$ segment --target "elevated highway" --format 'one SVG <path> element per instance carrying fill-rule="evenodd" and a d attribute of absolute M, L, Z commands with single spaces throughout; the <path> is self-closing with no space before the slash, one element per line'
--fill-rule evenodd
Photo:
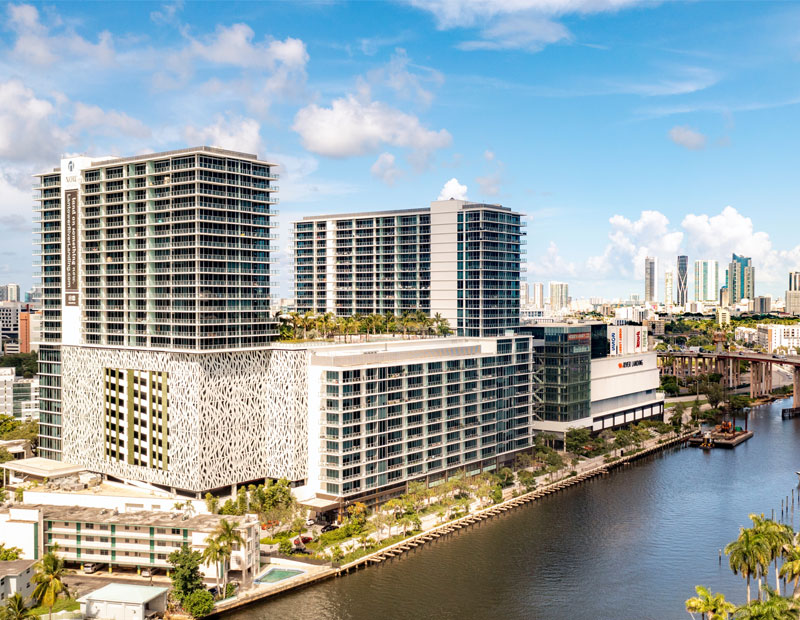
<path fill-rule="evenodd" d="M 792 368 L 794 393 L 793 402 L 794 409 L 800 407 L 800 356 L 786 356 L 744 351 L 721 351 L 719 352 L 658 352 L 658 360 L 661 374 L 669 374 L 682 378 L 714 373 L 722 375 L 722 384 L 727 388 L 735 388 L 742 384 L 740 362 L 745 361 L 750 363 L 750 397 L 756 398 L 768 395 L 772 392 L 772 366 L 777 365 Z"/>

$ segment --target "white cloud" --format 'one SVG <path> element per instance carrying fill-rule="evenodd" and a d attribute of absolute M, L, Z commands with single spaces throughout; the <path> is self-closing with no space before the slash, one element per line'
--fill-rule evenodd
<path fill-rule="evenodd" d="M 435 16 L 439 28 L 443 29 L 474 26 L 484 20 L 503 15 L 512 15 L 528 11 L 549 15 L 560 15 L 572 13 L 585 14 L 616 10 L 639 3 L 641 0 L 512 0 L 498 1 L 476 0 L 408 0 L 412 6 L 431 12 Z"/>
<path fill-rule="evenodd" d="M 383 145 L 387 145 L 410 149 L 423 160 L 434 151 L 448 146 L 451 142 L 451 135 L 444 129 L 436 131 L 425 128 L 416 116 L 405 113 L 379 101 L 373 101 L 363 94 L 359 98 L 351 94 L 334 100 L 329 108 L 312 104 L 297 111 L 292 129 L 300 134 L 304 147 L 311 152 L 325 156 L 339 158 L 363 155 L 375 152 Z"/>
<path fill-rule="evenodd" d="M 458 48 L 466 51 L 485 50 L 492 51 L 514 49 L 519 49 L 534 52 L 539 51 L 549 44 L 570 40 L 572 36 L 569 31 L 563 24 L 549 19 L 536 16 L 528 17 L 506 17 L 498 20 L 481 31 L 482 39 L 466 41 L 458 44 Z"/>
<path fill-rule="evenodd" d="M 487 149 L 484 153 L 484 159 L 488 162 L 489 162 L 493 161 L 495 157 L 495 153 L 492 151 Z"/>
<path fill-rule="evenodd" d="M 563 258 L 560 253 L 556 243 L 551 241 L 544 255 L 538 256 L 535 261 L 527 262 L 528 273 L 542 279 L 561 279 L 573 277 L 577 275 L 578 271 L 574 263 Z"/>
<path fill-rule="evenodd" d="M 309 58 L 304 41 L 289 36 L 283 41 L 272 39 L 266 39 L 260 42 L 253 42 L 255 34 L 251 27 L 243 23 L 238 23 L 230 26 L 218 26 L 214 34 L 200 39 L 191 39 L 190 48 L 191 55 L 210 63 L 228 65 L 244 68 L 253 68 L 273 70 L 280 64 L 295 69 L 303 69 L 307 63 Z"/>
<path fill-rule="evenodd" d="M 177 22 L 177 15 L 183 8 L 184 4 L 183 0 L 177 0 L 173 2 L 162 4 L 159 10 L 150 12 L 150 18 L 154 23 L 161 24 L 173 24 Z"/>
<path fill-rule="evenodd" d="M 678 229 L 672 225 L 666 215 L 657 211 L 642 211 L 638 220 L 633 221 L 620 215 L 613 216 L 610 220 L 609 243 L 601 255 L 590 257 L 586 262 L 586 272 L 596 277 L 641 282 L 645 256 L 656 256 L 659 260 L 659 279 L 666 269 L 674 269 L 677 254 L 686 253 L 691 261 L 704 259 L 719 261 L 719 279 L 724 283 L 725 271 L 733 253 L 751 257 L 756 270 L 756 294 L 764 294 L 770 292 L 783 293 L 787 271 L 800 268 L 800 245 L 786 250 L 775 249 L 768 233 L 756 230 L 752 219 L 727 206 L 717 214 L 690 214 L 683 218 Z"/>
<path fill-rule="evenodd" d="M 701 150 L 705 147 L 707 140 L 705 135 L 687 126 L 674 126 L 669 132 L 670 139 L 676 144 L 690 150 Z"/>
<path fill-rule="evenodd" d="M 611 227 L 608 237 L 610 241 L 601 255 L 590 257 L 587 261 L 587 269 L 598 276 L 620 276 L 624 278 L 643 278 L 644 260 L 645 256 L 654 256 L 664 261 L 674 262 L 674 257 L 677 255 L 684 237 L 683 233 L 672 228 L 668 218 L 658 211 L 645 210 L 641 212 L 639 219 L 634 222 L 621 215 L 615 215 L 609 220 Z"/>
<path fill-rule="evenodd" d="M 42 161 L 57 155 L 66 147 L 69 141 L 69 134 L 55 123 L 58 111 L 55 103 L 39 97 L 19 80 L 13 79 L 6 82 L 0 82 L 0 158 L 7 158 L 16 161 Z"/>
<path fill-rule="evenodd" d="M 476 0 L 406 0 L 412 6 L 430 12 L 436 20 L 439 29 L 466 28 L 481 27 L 481 39 L 462 42 L 458 47 L 465 50 L 496 50 L 519 49 L 536 52 L 548 44 L 571 39 L 572 35 L 566 27 L 551 18 L 569 14 L 581 15 L 601 12 L 614 11 L 637 4 L 641 4 L 640 0 L 514 0 L 498 1 Z"/>
<path fill-rule="evenodd" d="M 98 106 L 76 103 L 73 114 L 73 122 L 70 128 L 71 132 L 110 135 L 120 135 L 139 138 L 149 138 L 152 134 L 151 130 L 144 123 L 121 112 L 112 110 L 106 111 Z"/>
<path fill-rule="evenodd" d="M 468 189 L 466 185 L 461 184 L 456 178 L 450 178 L 444 185 L 437 199 L 438 200 L 448 200 L 452 198 L 458 200 L 467 200 L 467 193 Z"/>
<path fill-rule="evenodd" d="M 500 192 L 500 185 L 503 180 L 503 175 L 505 168 L 504 163 L 496 158 L 494 151 L 486 150 L 483 155 L 484 159 L 494 170 L 476 178 L 482 194 L 490 196 L 497 196 Z"/>
<path fill-rule="evenodd" d="M 260 123 L 254 119 L 229 114 L 226 116 L 218 115 L 213 124 L 203 127 L 186 126 L 183 133 L 187 142 L 193 145 L 206 145 L 213 146 L 257 154 L 263 149 L 260 133 Z"/>
<path fill-rule="evenodd" d="M 85 59 L 103 64 L 110 64 L 114 62 L 115 54 L 112 36 L 107 30 L 99 33 L 97 43 L 92 43 L 68 28 L 56 33 L 49 27 L 41 23 L 38 9 L 34 6 L 23 4 L 9 4 L 7 11 L 8 16 L 7 24 L 17 37 L 12 51 L 13 56 L 24 63 L 42 66 L 50 65 L 56 62 L 63 62 L 70 57 Z M 50 21 L 58 22 L 57 18 Z"/>
<path fill-rule="evenodd" d="M 402 175 L 402 171 L 395 165 L 395 155 L 388 153 L 382 153 L 373 164 L 370 169 L 371 174 L 391 187 L 397 178 Z"/>
<path fill-rule="evenodd" d="M 433 94 L 422 85 L 429 84 L 433 86 L 441 86 L 445 80 L 441 72 L 429 67 L 413 64 L 404 49 L 397 47 L 388 64 L 369 73 L 367 77 L 370 82 L 386 84 L 400 97 L 404 99 L 415 99 L 428 106 L 433 100 Z"/>

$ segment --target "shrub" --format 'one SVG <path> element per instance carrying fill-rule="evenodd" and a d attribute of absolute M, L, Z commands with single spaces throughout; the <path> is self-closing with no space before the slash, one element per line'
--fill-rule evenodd
<path fill-rule="evenodd" d="M 214 607 L 214 602 L 211 593 L 205 589 L 201 589 L 193 592 L 187 596 L 183 602 L 183 609 L 194 618 L 201 618 L 212 612 Z"/>
<path fill-rule="evenodd" d="M 278 548 L 279 552 L 283 555 L 290 555 L 293 549 L 293 545 L 291 541 L 287 539 L 284 539 L 280 541 Z"/>

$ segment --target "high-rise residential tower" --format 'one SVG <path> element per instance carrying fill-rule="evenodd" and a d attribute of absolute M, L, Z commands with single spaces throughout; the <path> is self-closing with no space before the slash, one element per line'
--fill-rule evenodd
<path fill-rule="evenodd" d="M 534 308 L 540 309 L 544 307 L 544 283 L 540 282 L 532 282 L 531 285 L 531 302 Z"/>
<path fill-rule="evenodd" d="M 677 258 L 677 289 L 676 302 L 678 306 L 685 306 L 688 301 L 688 256 L 684 255 L 679 255 Z"/>
<path fill-rule="evenodd" d="M 205 146 L 123 158 L 74 157 L 63 159 L 58 167 L 38 175 L 41 271 L 44 300 L 40 354 L 40 455 L 68 461 L 106 474 L 195 491 L 263 477 L 272 469 L 296 480 L 297 458 L 305 441 L 302 425 L 291 415 L 297 405 L 292 393 L 292 352 L 281 357 L 267 348 L 278 332 L 269 312 L 273 275 L 273 205 L 277 202 L 272 165 L 253 155 Z M 282 428 L 283 437 L 270 446 L 265 429 Z M 285 386 L 273 385 L 263 377 L 284 375 Z"/>
<path fill-rule="evenodd" d="M 645 257 L 645 264 L 644 272 L 645 276 L 645 293 L 644 302 L 652 302 L 657 301 L 657 259 L 652 257 Z"/>
<path fill-rule="evenodd" d="M 674 304 L 674 296 L 673 275 L 672 271 L 669 270 L 665 272 L 665 284 L 664 299 L 664 303 L 669 306 Z"/>
<path fill-rule="evenodd" d="M 695 301 L 701 302 L 716 303 L 718 299 L 719 289 L 718 264 L 717 260 L 699 260 L 694 262 L 695 270 Z"/>
<path fill-rule="evenodd" d="M 789 273 L 789 283 L 785 298 L 785 312 L 795 315 L 800 315 L 800 271 L 794 271 Z"/>
<path fill-rule="evenodd" d="M 568 284 L 561 282 L 549 282 L 550 306 L 551 311 L 556 312 L 566 308 L 569 306 L 569 301 Z"/>
<path fill-rule="evenodd" d="M 755 282 L 755 276 L 754 269 L 751 258 L 732 254 L 732 260 L 728 266 L 726 277 L 726 285 L 729 290 L 730 304 L 737 304 L 741 299 L 746 299 L 753 300 L 754 296 Z"/>
<path fill-rule="evenodd" d="M 331 313 L 337 315 L 402 313 L 420 310 L 430 315 L 441 314 L 458 335 L 467 337 L 496 336 L 519 327 L 520 305 L 520 263 L 524 231 L 520 214 L 501 206 L 450 199 L 432 202 L 429 208 L 352 214 L 311 216 L 294 223 L 295 295 L 298 312 Z"/>

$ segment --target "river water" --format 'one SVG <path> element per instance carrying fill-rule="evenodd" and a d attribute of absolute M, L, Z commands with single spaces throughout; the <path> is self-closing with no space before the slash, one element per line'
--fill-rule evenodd
<path fill-rule="evenodd" d="M 731 574 L 725 557 L 718 564 L 718 551 L 737 536 L 739 527 L 749 525 L 749 512 L 780 513 L 781 499 L 797 487 L 800 458 L 800 419 L 782 421 L 780 411 L 790 400 L 752 409 L 749 423 L 756 436 L 733 450 L 671 449 L 511 513 L 415 551 L 399 559 L 292 593 L 225 617 L 229 620 L 262 619 L 354 620 L 435 618 L 440 619 L 598 619 L 663 620 L 689 618 L 682 602 L 693 595 L 695 583 L 724 592 L 735 603 L 745 602 L 744 580 Z M 795 527 L 800 526 L 800 506 L 795 505 Z"/>

